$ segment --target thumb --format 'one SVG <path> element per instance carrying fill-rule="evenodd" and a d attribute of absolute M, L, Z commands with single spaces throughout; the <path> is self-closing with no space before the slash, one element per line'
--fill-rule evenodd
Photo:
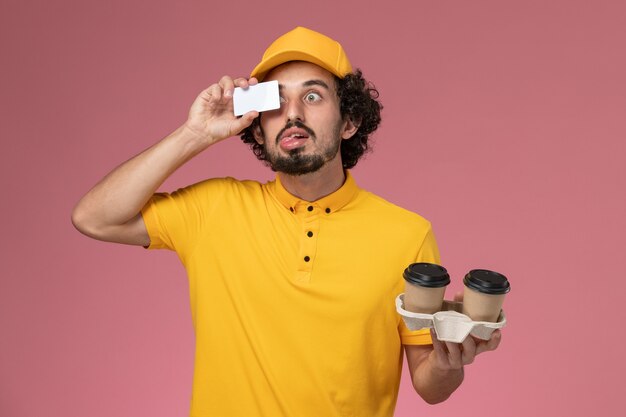
<path fill-rule="evenodd" d="M 256 111 L 251 111 L 246 113 L 239 118 L 234 121 L 231 126 L 232 132 L 237 135 L 241 133 L 244 129 L 248 128 L 257 117 L 260 114 Z"/>

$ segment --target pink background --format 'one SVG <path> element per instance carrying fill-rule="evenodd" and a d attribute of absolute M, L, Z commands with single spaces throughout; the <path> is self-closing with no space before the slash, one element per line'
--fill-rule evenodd
<path fill-rule="evenodd" d="M 77 233 L 70 223 L 70 211 L 81 196 L 111 169 L 166 135 L 183 123 L 194 97 L 223 74 L 244 75 L 256 64 L 266 46 L 278 35 L 302 24 L 341 40 L 352 61 L 379 88 L 385 108 L 374 152 L 353 171 L 360 185 L 431 220 L 453 282 L 447 298 L 461 288 L 461 276 L 472 267 L 492 268 L 508 275 L 513 287 L 504 307 L 509 320 L 500 350 L 480 356 L 466 371 L 466 382 L 445 404 L 427 406 L 403 379 L 396 416 L 555 416 L 621 415 L 624 370 L 621 302 L 625 290 L 626 66 L 626 8 L 621 1 L 317 1 L 313 2 L 107 1 L 2 1 L 0 13 L 1 161 L 2 217 L 0 304 L 0 415 L 4 417 L 187 416 L 191 389 L 194 345 L 185 273 L 174 253 L 96 242 Z M 175 173 L 161 188 L 168 191 L 208 177 L 227 175 L 265 180 L 273 176 L 238 139 L 231 139 L 202 154 Z"/>

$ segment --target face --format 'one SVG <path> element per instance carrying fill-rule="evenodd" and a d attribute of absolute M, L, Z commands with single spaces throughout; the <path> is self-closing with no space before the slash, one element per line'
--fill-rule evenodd
<path fill-rule="evenodd" d="M 351 122 L 342 120 L 333 74 L 316 65 L 306 62 L 296 61 L 280 65 L 267 74 L 263 81 L 278 80 L 282 105 L 279 109 L 261 113 L 260 126 L 255 135 L 256 141 L 263 145 L 267 156 L 267 161 L 273 170 L 292 175 L 301 175 L 317 171 L 327 165 L 335 165 L 342 169 L 340 150 L 341 140 L 350 138 L 356 130 Z"/>

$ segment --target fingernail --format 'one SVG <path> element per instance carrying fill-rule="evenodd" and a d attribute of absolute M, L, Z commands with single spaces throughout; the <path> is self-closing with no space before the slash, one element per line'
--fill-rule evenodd
<path fill-rule="evenodd" d="M 224 94 L 227 97 L 231 97 L 233 94 L 233 90 L 226 90 Z"/>

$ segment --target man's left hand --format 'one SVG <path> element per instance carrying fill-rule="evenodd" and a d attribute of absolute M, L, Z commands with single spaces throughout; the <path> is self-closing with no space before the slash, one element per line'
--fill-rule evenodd
<path fill-rule="evenodd" d="M 461 343 L 446 342 L 438 340 L 434 329 L 431 329 L 431 336 L 433 344 L 433 350 L 428 357 L 433 367 L 442 371 L 456 370 L 460 369 L 464 366 L 472 363 L 477 355 L 486 351 L 496 350 L 501 340 L 501 334 L 500 330 L 495 330 L 492 334 L 489 340 L 481 340 L 470 335 Z"/>
<path fill-rule="evenodd" d="M 501 339 L 501 330 L 495 330 L 491 335 L 490 340 L 482 340 L 469 335 L 462 343 L 444 342 L 437 339 L 435 331 L 431 327 L 431 336 L 433 344 L 433 351 L 429 354 L 429 359 L 434 367 L 439 370 L 444 371 L 461 369 L 465 365 L 471 364 L 477 355 L 486 351 L 491 351 L 496 349 L 500 343 Z M 463 292 L 454 295 L 454 301 L 463 302 Z"/>

